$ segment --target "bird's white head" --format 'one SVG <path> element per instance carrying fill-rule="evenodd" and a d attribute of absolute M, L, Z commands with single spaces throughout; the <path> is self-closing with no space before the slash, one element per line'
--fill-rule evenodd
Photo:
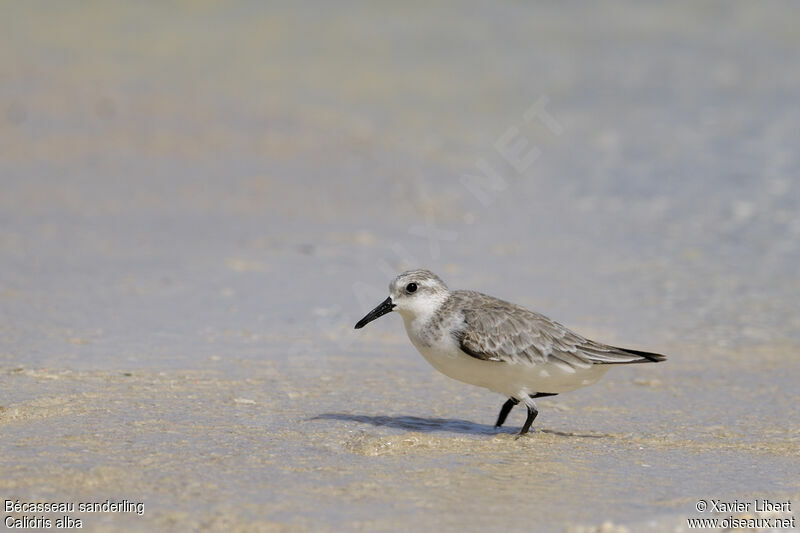
<path fill-rule="evenodd" d="M 431 271 L 421 269 L 406 271 L 401 274 L 390 283 L 389 288 L 390 296 L 356 324 L 355 328 L 359 329 L 379 317 L 392 311 L 397 311 L 407 321 L 412 321 L 418 319 L 425 319 L 433 314 L 449 296 L 449 290 L 444 282 Z"/>

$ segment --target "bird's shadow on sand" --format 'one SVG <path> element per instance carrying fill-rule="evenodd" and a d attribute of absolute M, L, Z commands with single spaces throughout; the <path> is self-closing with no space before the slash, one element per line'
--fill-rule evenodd
<path fill-rule="evenodd" d="M 519 429 L 512 426 L 496 428 L 492 425 L 480 424 L 461 419 L 437 418 L 424 418 L 412 416 L 375 416 L 339 413 L 322 413 L 311 418 L 308 420 L 332 420 L 364 423 L 376 426 L 382 426 L 413 431 L 426 432 L 433 432 L 440 431 L 463 434 L 492 435 L 501 433 L 510 434 L 517 434 Z M 581 434 L 577 433 L 535 428 L 532 433 L 543 433 L 567 437 L 594 438 L 600 438 L 609 436 L 602 434 Z"/>

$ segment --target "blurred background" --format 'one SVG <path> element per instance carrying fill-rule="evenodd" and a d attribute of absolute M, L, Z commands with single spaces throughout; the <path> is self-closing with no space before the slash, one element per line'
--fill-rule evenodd
<path fill-rule="evenodd" d="M 710 455 L 646 460 L 663 482 L 629 471 L 622 481 L 666 504 L 603 515 L 607 500 L 578 512 L 566 502 L 535 513 L 544 529 L 608 518 L 625 523 L 653 515 L 692 512 L 691 498 L 736 493 L 736 479 L 759 494 L 800 492 L 790 456 L 800 447 L 796 408 L 800 333 L 800 151 L 800 35 L 797 5 L 786 3 L 492 2 L 424 3 L 54 2 L 4 2 L 0 30 L 0 362 L 3 369 L 0 420 L 9 439 L 3 451 L 5 489 L 19 497 L 109 494 L 155 500 L 155 481 L 180 493 L 196 482 L 217 500 L 168 501 L 170 509 L 127 524 L 131 528 L 170 524 L 218 527 L 219 521 L 186 522 L 201 513 L 248 515 L 248 528 L 310 527 L 391 528 L 397 516 L 453 527 L 481 524 L 481 515 L 453 514 L 470 496 L 440 502 L 434 482 L 463 467 L 464 449 L 490 438 L 481 426 L 340 420 L 303 424 L 303 436 L 291 432 L 301 419 L 328 412 L 453 418 L 491 424 L 501 398 L 438 378 L 410 346 L 396 317 L 353 333 L 353 323 L 386 296 L 387 282 L 404 268 L 430 267 L 453 288 L 472 288 L 529 306 L 597 340 L 668 353 L 670 362 L 637 374 L 629 372 L 596 392 L 580 392 L 540 419 L 563 430 L 642 432 L 675 448 L 707 438 Z M 432 443 L 435 464 L 457 465 L 405 487 L 413 495 L 422 484 L 432 490 L 423 501 L 370 499 L 368 488 L 315 495 L 315 517 L 307 518 L 308 486 L 338 486 L 338 468 L 357 479 L 372 479 L 375 463 L 352 464 L 352 450 L 381 456 L 391 435 L 462 440 Z M 707 493 L 685 493 L 691 473 L 669 470 L 667 463 L 714 467 L 745 461 L 759 470 L 720 485 L 692 480 Z M 623 406 L 631 395 L 660 408 L 655 424 L 690 424 L 681 437 L 636 415 L 582 414 L 589 405 Z M 576 477 L 574 490 L 600 487 L 622 503 L 630 497 L 602 475 L 627 468 L 612 461 L 579 474 L 556 469 L 549 480 Z M 514 486 L 503 470 L 460 480 L 463 486 Z M 199 482 L 185 454 L 202 463 L 210 455 L 231 459 Z M 64 456 L 65 436 L 82 434 L 89 423 L 104 429 Z M 378 468 L 378 488 L 410 468 L 407 459 Z M 330 467 L 330 480 L 296 465 L 280 471 L 289 456 Z M 41 485 L 55 467 L 69 480 L 85 473 L 93 483 Z M 223 423 L 231 434 L 200 445 L 193 431 L 213 432 Z M 558 441 L 559 453 L 590 456 L 598 451 Z M 175 456 L 161 456 L 167 426 L 176 432 Z M 272 446 L 245 474 L 233 463 Z M 328 431 L 329 442 L 307 449 L 306 432 Z M 151 472 L 136 461 L 120 467 L 120 457 L 156 456 Z M 123 481 L 142 468 L 151 475 L 126 493 Z M 131 405 L 158 412 L 149 425 L 128 412 Z M 527 511 L 503 517 L 505 528 L 521 527 Z M 296 494 L 267 489 L 281 474 Z M 781 444 L 771 455 L 748 456 L 766 443 Z M 712 444 L 730 441 L 733 456 L 722 457 Z M 358 444 L 337 440 L 343 431 L 358 432 Z M 500 451 L 482 449 L 481 464 L 491 463 Z M 110 477 L 96 468 L 113 463 L 121 470 Z M 724 414 L 721 407 L 741 403 L 745 412 Z M 170 396 L 168 381 L 185 387 Z"/>

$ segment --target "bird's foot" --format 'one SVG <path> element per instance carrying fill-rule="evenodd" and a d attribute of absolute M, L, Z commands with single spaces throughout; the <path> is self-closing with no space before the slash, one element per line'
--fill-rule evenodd
<path fill-rule="evenodd" d="M 526 436 L 535 432 L 535 429 L 531 427 L 529 430 L 529 431 L 523 433 L 523 432 L 518 433 L 515 437 L 515 440 L 517 440 L 521 437 Z"/>

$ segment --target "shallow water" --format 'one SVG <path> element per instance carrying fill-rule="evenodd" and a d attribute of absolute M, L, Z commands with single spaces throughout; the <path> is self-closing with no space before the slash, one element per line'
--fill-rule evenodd
<path fill-rule="evenodd" d="M 85 529 L 379 530 L 428 529 L 579 530 L 581 526 L 670 532 L 695 515 L 698 499 L 800 499 L 799 339 L 800 184 L 797 34 L 792 5 L 729 3 L 723 6 L 613 4 L 489 5 L 293 6 L 237 2 L 163 7 L 14 5 L 2 20 L 0 115 L 0 496 L 23 501 L 144 501 L 145 514 L 81 514 Z M 476 289 L 527 305 L 597 340 L 666 353 L 668 363 L 614 369 L 594 387 L 541 400 L 536 434 L 516 440 L 522 410 L 514 410 L 502 432 L 491 427 L 503 398 L 438 376 L 410 346 L 398 318 L 390 315 L 357 332 L 352 324 L 384 297 L 390 277 L 411 266 L 429 266 L 455 288 Z M 496 146 L 502 136 L 527 142 L 517 163 L 506 161 Z M 486 163 L 503 178 L 490 188 L 469 185 Z"/>

